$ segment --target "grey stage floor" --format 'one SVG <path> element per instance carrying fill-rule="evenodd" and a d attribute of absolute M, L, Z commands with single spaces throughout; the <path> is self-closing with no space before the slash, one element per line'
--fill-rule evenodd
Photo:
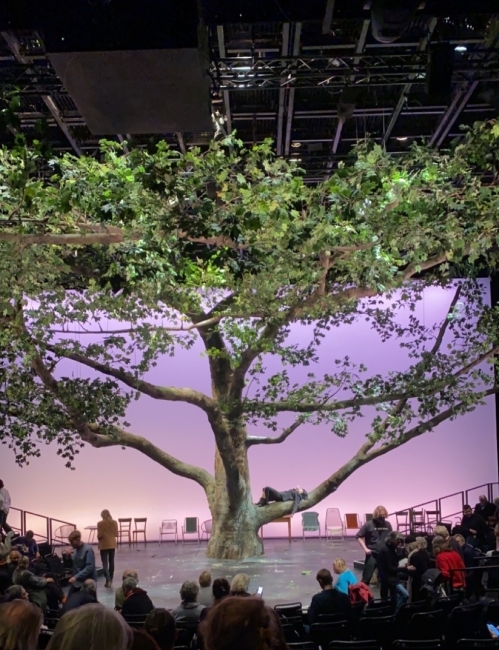
<path fill-rule="evenodd" d="M 130 547 L 123 545 L 117 551 L 114 587 L 120 586 L 122 571 L 131 567 L 138 571 L 140 586 L 148 592 L 155 606 L 173 608 L 179 604 L 179 588 L 185 580 L 197 580 L 202 570 L 210 570 L 213 578 L 224 577 L 230 581 L 235 574 L 245 571 L 251 578 L 249 591 L 254 592 L 261 585 L 264 590 L 263 595 L 267 603 L 272 606 L 280 602 L 301 601 L 304 607 L 308 605 L 312 597 L 319 589 L 315 576 L 317 571 L 322 568 L 332 569 L 333 558 L 342 557 L 353 571 L 353 562 L 362 556 L 358 543 L 352 539 L 333 543 L 311 538 L 304 541 L 300 540 L 265 539 L 265 556 L 238 561 L 225 561 L 209 559 L 205 557 L 206 543 L 189 542 L 184 545 L 167 542 L 161 545 L 150 543 Z M 101 603 L 111 606 L 115 605 L 113 591 L 104 588 L 104 578 L 98 578 L 98 597 Z"/>

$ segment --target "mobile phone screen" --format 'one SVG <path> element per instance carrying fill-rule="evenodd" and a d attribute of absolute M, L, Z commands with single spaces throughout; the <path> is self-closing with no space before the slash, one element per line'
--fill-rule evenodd
<path fill-rule="evenodd" d="M 490 623 L 488 623 L 487 626 L 490 632 L 496 636 L 499 637 L 499 630 L 497 627 Z"/>
<path fill-rule="evenodd" d="M 263 593 L 263 587 L 261 586 L 259 587 L 258 587 L 257 591 L 257 595 L 261 596 Z M 499 636 L 499 631 L 498 634 Z"/>

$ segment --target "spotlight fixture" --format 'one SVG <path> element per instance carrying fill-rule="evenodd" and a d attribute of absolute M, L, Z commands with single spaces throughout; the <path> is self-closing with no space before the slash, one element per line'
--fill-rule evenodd
<path fill-rule="evenodd" d="M 301 142 L 293 142 L 291 145 L 292 148 L 297 148 L 301 147 Z"/>
<path fill-rule="evenodd" d="M 396 137 L 396 140 L 401 141 L 406 141 L 408 140 L 408 136 L 399 136 L 401 137 Z"/>
<path fill-rule="evenodd" d="M 458 45 L 453 49 L 457 52 L 465 52 L 467 51 L 467 47 L 463 45 Z"/>

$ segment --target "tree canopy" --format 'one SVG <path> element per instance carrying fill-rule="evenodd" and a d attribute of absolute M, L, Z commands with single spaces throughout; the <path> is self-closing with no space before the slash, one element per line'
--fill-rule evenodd
<path fill-rule="evenodd" d="M 246 149 L 234 135 L 180 155 L 162 143 L 148 149 L 128 151 L 115 143 L 103 142 L 99 158 L 64 156 L 47 161 L 39 151 L 22 145 L 0 151 L 0 294 L 1 405 L 0 439 L 14 450 L 17 462 L 23 464 L 47 442 L 54 442 L 70 466 L 81 444 L 133 446 L 177 474 L 196 480 L 213 498 L 214 478 L 206 471 L 179 460 L 127 429 L 126 408 L 140 394 L 165 401 L 183 401 L 205 410 L 227 478 L 239 464 L 239 434 L 245 446 L 281 443 L 303 423 L 325 422 L 341 437 L 366 405 L 376 408 L 354 468 L 446 420 L 468 411 L 498 389 L 485 362 L 493 363 L 498 349 L 498 309 L 488 306 L 476 278 L 497 268 L 499 196 L 497 183 L 499 123 L 476 124 L 447 152 L 415 144 L 404 157 L 391 157 L 377 144 L 363 141 L 322 184 L 307 185 L 297 164 L 274 156 L 271 141 Z M 374 374 L 339 351 L 328 375 L 318 376 L 313 368 L 326 332 L 363 317 L 386 339 L 396 337 L 411 359 L 406 370 Z M 189 348 L 198 336 L 205 346 L 212 379 L 211 396 L 187 387 L 152 385 L 146 372 L 180 347 Z M 455 286 L 449 309 L 441 324 L 424 324 L 414 310 L 425 286 Z M 62 359 L 73 360 L 97 371 L 93 379 L 79 378 L 57 369 Z M 312 336 L 302 347 L 290 341 L 289 332 L 294 323 L 307 323 Z M 336 488 L 332 474 L 312 494 L 312 505 Z M 261 422 L 277 435 L 253 436 L 245 427 Z M 266 354 L 279 357 L 282 369 L 270 375 L 266 372 Z M 278 419 L 280 413 L 296 414 L 293 424 L 281 430 Z M 306 381 L 294 382 L 292 368 L 308 366 Z M 282 504 L 264 516 L 275 516 Z"/>

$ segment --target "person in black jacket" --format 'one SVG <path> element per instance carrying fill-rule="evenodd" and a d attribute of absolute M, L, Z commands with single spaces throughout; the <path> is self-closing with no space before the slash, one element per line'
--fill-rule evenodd
<path fill-rule="evenodd" d="M 98 603 L 96 595 L 97 587 L 95 581 L 92 579 L 86 579 L 80 590 L 70 593 L 64 605 L 62 615 L 64 615 L 71 610 L 76 609 L 84 605 Z"/>
<path fill-rule="evenodd" d="M 286 491 L 280 492 L 271 487 L 266 486 L 262 491 L 262 495 L 259 501 L 256 505 L 259 507 L 265 506 L 270 502 L 279 502 L 294 501 L 292 516 L 297 512 L 300 502 L 308 498 L 308 493 L 303 489 L 298 486 L 292 489 Z"/>
<path fill-rule="evenodd" d="M 308 612 L 308 624 L 311 625 L 317 621 L 320 614 L 335 614 L 340 613 L 345 614 L 345 619 L 349 618 L 351 611 L 351 606 L 350 601 L 347 595 L 333 588 L 333 578 L 329 570 L 325 569 L 321 569 L 317 574 L 316 578 L 322 590 L 321 592 L 313 596 Z"/>
<path fill-rule="evenodd" d="M 396 603 L 397 608 L 408 600 L 409 595 L 404 586 L 400 583 L 399 574 L 408 571 L 413 572 L 414 568 L 401 569 L 399 566 L 400 557 L 397 550 L 403 543 L 403 539 L 397 531 L 392 531 L 387 536 L 384 544 L 381 544 L 378 555 L 378 568 L 381 585 L 384 591 L 388 590 L 392 601 Z"/>
<path fill-rule="evenodd" d="M 416 540 L 407 546 L 408 553 L 408 568 L 411 572 L 411 601 L 413 602 L 421 600 L 425 600 L 426 595 L 421 593 L 422 577 L 425 572 L 432 567 L 431 558 L 427 550 L 427 542 L 425 538 L 416 536 Z M 413 569 L 409 567 L 415 567 Z"/>
<path fill-rule="evenodd" d="M 121 612 L 124 618 L 131 617 L 147 616 L 154 608 L 154 606 L 146 591 L 138 588 L 136 579 L 129 577 L 123 581 L 123 591 L 125 598 Z"/>
<path fill-rule="evenodd" d="M 485 495 L 479 495 L 479 502 L 475 506 L 474 510 L 474 514 L 480 515 L 486 522 L 494 516 L 496 508 L 495 504 L 489 502 Z"/>

